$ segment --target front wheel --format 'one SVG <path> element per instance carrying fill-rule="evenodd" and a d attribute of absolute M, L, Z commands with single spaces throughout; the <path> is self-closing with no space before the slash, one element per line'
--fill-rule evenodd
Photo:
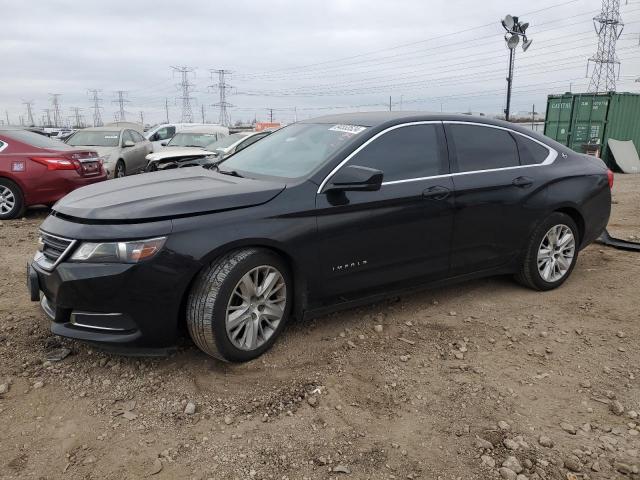
<path fill-rule="evenodd" d="M 286 324 L 291 310 L 292 296 L 292 286 L 288 267 L 282 259 L 273 253 L 262 249 L 248 248 L 232 252 L 216 260 L 199 275 L 188 297 L 186 317 L 190 336 L 200 349 L 211 356 L 225 361 L 240 362 L 254 359 L 270 348 Z"/>
<path fill-rule="evenodd" d="M 578 256 L 579 236 L 577 225 L 572 218 L 565 214 L 556 211 L 538 226 L 529 242 L 522 265 L 516 277 L 520 283 L 533 289 L 544 291 L 556 288 L 566 281 L 574 267 Z"/>

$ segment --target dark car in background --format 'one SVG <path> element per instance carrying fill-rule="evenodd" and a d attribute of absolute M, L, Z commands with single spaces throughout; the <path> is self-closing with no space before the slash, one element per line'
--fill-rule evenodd
<path fill-rule="evenodd" d="M 211 169 L 195 167 L 108 182 L 74 192 L 58 203 L 41 227 L 40 249 L 28 270 L 32 300 L 40 300 L 55 334 L 100 344 L 141 349 L 174 345 L 183 326 L 203 352 L 231 362 L 253 359 L 271 346 L 291 316 L 313 315 L 374 300 L 427 285 L 434 285 L 497 274 L 513 274 L 524 285 L 540 291 L 559 287 L 571 274 L 580 250 L 596 239 L 608 223 L 613 176 L 599 159 L 576 153 L 552 140 L 512 124 L 475 117 L 400 112 L 336 115 L 300 122 L 281 129 Z"/>
<path fill-rule="evenodd" d="M 80 187 L 107 179 L 102 165 L 102 161 L 94 150 L 82 148 L 73 148 L 61 142 L 35 132 L 16 127 L 0 127 L 0 220 L 14 218 L 20 216 L 26 207 L 34 205 L 51 205 L 68 193 Z"/>

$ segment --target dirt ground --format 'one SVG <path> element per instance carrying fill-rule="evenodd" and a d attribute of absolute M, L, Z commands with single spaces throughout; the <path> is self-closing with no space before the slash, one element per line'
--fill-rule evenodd
<path fill-rule="evenodd" d="M 581 253 L 571 279 L 558 290 L 542 294 L 522 288 L 507 278 L 492 278 L 405 296 L 384 303 L 290 325 L 273 349 L 258 360 L 243 365 L 226 365 L 208 358 L 188 342 L 168 358 L 151 359 L 107 355 L 85 345 L 51 336 L 44 314 L 27 297 L 23 270 L 35 249 L 37 229 L 47 212 L 31 210 L 23 220 L 0 222 L 0 479 L 368 479 L 516 479 L 590 479 L 640 478 L 640 385 L 640 255 L 593 244 Z M 640 177 L 617 175 L 610 232 L 622 238 L 640 237 Z M 62 348 L 70 348 L 70 355 L 59 361 L 46 360 Z"/>

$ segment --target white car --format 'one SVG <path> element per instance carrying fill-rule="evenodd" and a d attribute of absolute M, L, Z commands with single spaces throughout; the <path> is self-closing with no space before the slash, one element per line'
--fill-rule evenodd
<path fill-rule="evenodd" d="M 153 151 L 160 151 L 173 137 L 177 133 L 190 130 L 193 131 L 197 129 L 203 132 L 214 133 L 224 137 L 230 134 L 228 128 L 215 124 L 176 123 L 168 123 L 154 126 L 145 133 L 145 137 L 153 144 Z"/>
<path fill-rule="evenodd" d="M 213 144 L 207 146 L 207 150 L 210 150 L 221 160 L 245 148 L 268 135 L 272 133 L 271 131 L 262 131 L 258 132 L 241 132 L 232 134 Z"/>
<path fill-rule="evenodd" d="M 147 166 L 146 157 L 152 150 L 152 144 L 138 132 L 131 129 L 104 126 L 83 129 L 76 132 L 65 141 L 69 145 L 79 147 L 86 147 L 98 152 L 104 163 L 104 167 L 107 172 L 109 178 L 119 178 L 130 174 L 143 172 Z"/>
<path fill-rule="evenodd" d="M 154 171 L 172 168 L 181 168 L 186 166 L 203 165 L 219 162 L 232 154 L 245 148 L 271 133 L 271 131 L 234 133 L 219 140 L 205 144 L 206 134 L 197 135 L 192 132 L 185 131 L 177 134 L 162 150 L 147 155 L 147 171 Z"/>

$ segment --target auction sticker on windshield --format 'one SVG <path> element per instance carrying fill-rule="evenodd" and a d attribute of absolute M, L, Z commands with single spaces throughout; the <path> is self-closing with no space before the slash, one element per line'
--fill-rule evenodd
<path fill-rule="evenodd" d="M 356 134 L 360 133 L 366 129 L 366 127 L 359 126 L 353 125 L 346 125 L 342 124 L 342 125 L 338 124 L 328 129 L 331 131 L 334 131 L 347 133 Z"/>
<path fill-rule="evenodd" d="M 116 135 L 105 135 L 104 138 L 107 139 L 116 139 L 119 137 Z"/>

